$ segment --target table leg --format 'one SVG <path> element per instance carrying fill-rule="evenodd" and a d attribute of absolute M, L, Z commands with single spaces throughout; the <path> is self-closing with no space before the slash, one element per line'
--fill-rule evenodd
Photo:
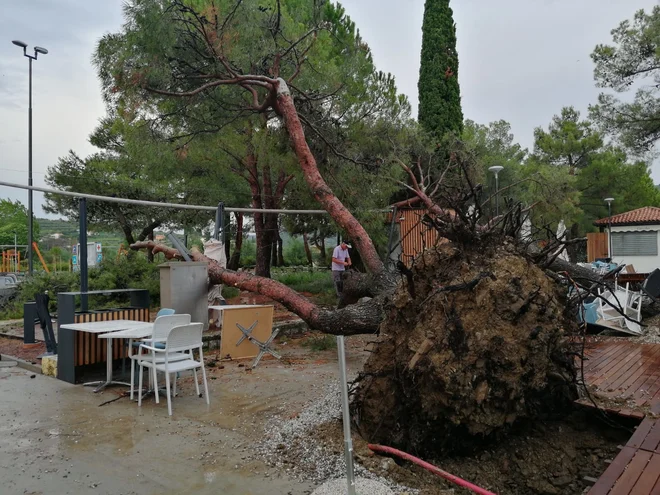
<path fill-rule="evenodd" d="M 114 385 L 119 385 L 130 386 L 130 383 L 115 381 L 112 380 L 112 364 L 113 366 L 112 358 L 113 354 L 112 349 L 113 349 L 112 344 L 113 338 L 108 338 L 107 346 L 106 361 L 106 381 L 101 381 L 91 382 L 83 384 L 85 386 L 91 386 L 98 385 L 94 392 L 97 393 L 103 391 L 107 386 Z"/>

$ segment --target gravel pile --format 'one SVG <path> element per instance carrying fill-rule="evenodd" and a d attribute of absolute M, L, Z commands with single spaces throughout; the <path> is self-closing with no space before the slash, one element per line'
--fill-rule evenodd
<path fill-rule="evenodd" d="M 356 478 L 355 482 L 356 492 L 360 495 L 392 495 L 395 493 L 386 486 L 379 482 L 370 479 L 360 478 Z M 345 495 L 347 491 L 347 484 L 346 479 L 337 479 L 325 483 L 313 491 L 311 495 Z"/>
<path fill-rule="evenodd" d="M 274 418 L 267 424 L 263 440 L 257 444 L 254 453 L 255 457 L 262 459 L 269 465 L 276 468 L 301 481 L 319 483 L 345 477 L 345 464 L 343 452 L 343 440 L 331 442 L 329 437 L 327 442 L 320 439 L 318 434 L 314 434 L 321 426 L 340 419 L 341 415 L 340 389 L 338 381 L 328 385 L 319 399 L 313 401 L 296 417 L 289 419 Z M 377 476 L 356 463 L 355 468 L 356 476 L 376 481 L 390 487 L 394 494 L 416 494 L 416 490 L 399 486 Z M 387 492 L 372 492 L 376 495 Z"/>
<path fill-rule="evenodd" d="M 642 323 L 649 326 L 642 327 L 642 334 L 638 337 L 634 340 L 638 342 L 649 343 L 660 343 L 660 328 L 658 325 L 658 321 L 655 317 L 652 322 L 646 322 L 642 321 Z"/>

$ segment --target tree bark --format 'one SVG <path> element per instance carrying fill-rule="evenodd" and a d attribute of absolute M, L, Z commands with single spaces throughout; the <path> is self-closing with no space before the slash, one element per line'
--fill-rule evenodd
<path fill-rule="evenodd" d="M 302 233 L 303 244 L 307 259 L 309 265 L 312 266 L 313 264 L 313 260 L 311 251 L 309 245 L 306 233 Z"/>
<path fill-rule="evenodd" d="M 268 238 L 268 233 L 265 222 L 265 215 L 260 212 L 254 212 L 254 218 L 256 237 L 256 262 L 255 273 L 257 276 L 270 278 L 271 244 Z M 252 197 L 252 208 L 259 209 L 263 208 L 261 189 L 259 182 L 259 174 L 257 166 L 257 158 L 251 146 L 249 146 L 249 150 L 246 159 L 246 165 L 249 173 L 248 182 L 250 186 Z"/>
<path fill-rule="evenodd" d="M 239 212 L 235 213 L 237 228 L 235 242 L 234 251 L 229 260 L 228 269 L 235 271 L 239 269 L 242 246 L 243 238 L 243 214 Z"/>
<path fill-rule="evenodd" d="M 359 222 L 334 194 L 321 175 L 314 157 L 309 147 L 291 95 L 285 81 L 279 77 L 277 87 L 277 98 L 276 109 L 282 117 L 286 127 L 305 179 L 314 197 L 331 216 L 343 230 L 351 235 L 351 240 L 360 252 L 366 268 L 373 273 L 385 271 L 385 267 L 372 241 L 364 228 Z"/>

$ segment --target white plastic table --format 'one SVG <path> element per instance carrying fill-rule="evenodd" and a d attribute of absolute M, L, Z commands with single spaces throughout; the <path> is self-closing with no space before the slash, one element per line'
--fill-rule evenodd
<path fill-rule="evenodd" d="M 121 385 L 130 386 L 130 383 L 115 381 L 112 380 L 112 343 L 114 338 L 127 338 L 119 334 L 119 332 L 132 330 L 140 334 L 148 330 L 148 336 L 150 336 L 153 330 L 153 323 L 131 320 L 112 320 L 108 321 L 101 321 L 61 325 L 65 329 L 96 334 L 104 334 L 98 337 L 108 339 L 106 361 L 106 380 L 84 383 L 84 387 L 98 385 L 94 392 L 99 392 L 111 385 Z"/>

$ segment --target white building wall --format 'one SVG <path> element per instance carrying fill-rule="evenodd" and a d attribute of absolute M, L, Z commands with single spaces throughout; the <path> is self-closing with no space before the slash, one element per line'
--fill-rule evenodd
<path fill-rule="evenodd" d="M 659 256 L 617 256 L 616 252 L 613 253 L 613 262 L 619 264 L 633 265 L 636 271 L 640 273 L 650 273 L 655 269 L 660 267 L 660 249 L 658 250 Z M 612 233 L 623 232 L 650 231 L 660 232 L 660 225 L 638 225 L 634 226 L 612 226 Z"/>

